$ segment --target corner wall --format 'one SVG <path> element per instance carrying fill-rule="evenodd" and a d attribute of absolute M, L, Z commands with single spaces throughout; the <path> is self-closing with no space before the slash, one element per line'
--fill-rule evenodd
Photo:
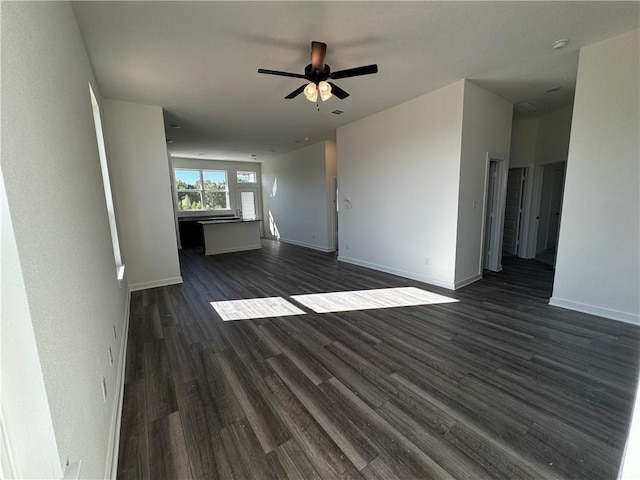
<path fill-rule="evenodd" d="M 639 192 L 640 164 L 640 29 L 582 49 L 580 53 L 563 207 L 553 294 L 550 304 L 632 323 L 640 324 L 640 259 L 639 255 L 640 235 L 640 196 Z"/>
<path fill-rule="evenodd" d="M 510 151 L 510 168 L 529 167 L 535 165 L 541 165 L 558 162 L 567 161 L 572 119 L 573 105 L 567 105 L 539 117 L 515 119 L 513 121 Z"/>
<path fill-rule="evenodd" d="M 339 259 L 348 262 L 454 289 L 456 242 L 464 84 L 462 80 L 402 104 L 339 128 L 337 132 L 339 199 Z"/>
<path fill-rule="evenodd" d="M 0 435 L 1 471 L 5 478 L 61 478 L 62 473 L 52 420 L 43 377 L 19 258 L 1 170 L 0 168 L 0 203 L 1 237 L 0 246 L 0 378 L 1 382 L 0 397 Z"/>
<path fill-rule="evenodd" d="M 536 139 L 535 163 L 541 165 L 566 161 L 568 157 L 572 120 L 573 105 L 567 105 L 542 116 L 537 119 L 538 125 Z"/>
<path fill-rule="evenodd" d="M 102 109 L 106 141 L 121 239 L 121 244 L 129 288 L 134 291 L 182 282 L 179 264 L 170 176 L 165 139 L 163 114 L 161 107 L 104 99 Z"/>
<path fill-rule="evenodd" d="M 499 154 L 507 159 L 510 146 L 512 115 L 513 105 L 509 102 L 465 79 L 462 133 L 462 146 L 460 162 L 460 170 L 455 269 L 455 285 L 457 289 L 482 277 L 483 237 L 483 228 L 485 220 L 483 206 L 486 193 L 487 161 L 487 153 Z"/>
<path fill-rule="evenodd" d="M 22 313 L 12 321 L 28 322 L 30 316 L 59 456 L 52 468 L 59 471 L 67 463 L 83 462 L 79 473 L 82 478 L 103 478 L 111 474 L 109 453 L 117 408 L 117 379 L 128 295 L 118 285 L 88 84 L 94 81 L 89 62 L 71 6 L 66 2 L 1 2 L 2 90 L 2 169 L 28 307 L 18 298 L 2 298 L 4 314 L 6 301 Z M 27 456 L 30 462 L 51 461 L 31 443 Z M 19 414 L 5 411 L 7 423 L 20 422 Z M 110 366 L 107 347 L 112 347 L 115 364 Z M 108 397 L 104 401 L 101 384 L 104 376 Z M 3 368 L 13 368 L 11 363 L 23 361 L 13 357 Z M 18 402 L 29 391 L 16 392 Z M 15 369 L 25 368 L 22 363 Z"/>
<path fill-rule="evenodd" d="M 515 168 L 528 167 L 534 165 L 535 161 L 536 145 L 538 130 L 538 118 L 525 118 L 523 119 L 513 119 L 509 158 L 509 168 Z"/>
<path fill-rule="evenodd" d="M 277 238 L 284 242 L 328 252 L 335 249 L 331 239 L 333 227 L 330 223 L 331 198 L 328 194 L 328 184 L 333 180 L 329 177 L 333 168 L 327 158 L 327 142 L 323 141 L 290 153 L 272 158 L 262 163 L 262 184 L 264 229 L 266 238 Z"/>

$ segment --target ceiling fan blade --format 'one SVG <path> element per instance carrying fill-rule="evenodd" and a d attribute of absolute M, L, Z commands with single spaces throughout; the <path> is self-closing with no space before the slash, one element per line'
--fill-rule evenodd
<path fill-rule="evenodd" d="M 258 69 L 258 73 L 265 74 L 281 76 L 306 79 L 304 78 L 307 78 L 302 74 L 272 70 L 266 69 Z"/>
<path fill-rule="evenodd" d="M 331 91 L 334 95 L 340 99 L 343 99 L 349 96 L 350 94 L 331 82 L 328 82 L 331 87 Z"/>
<path fill-rule="evenodd" d="M 333 72 L 329 75 L 331 79 L 338 79 L 359 76 L 365 75 L 374 74 L 378 72 L 378 67 L 376 63 L 371 65 L 363 66 L 344 70 Z"/>
<path fill-rule="evenodd" d="M 285 99 L 290 99 L 294 98 L 303 92 L 307 84 L 304 84 L 286 96 Z"/>
<path fill-rule="evenodd" d="M 325 59 L 327 47 L 325 43 L 314 41 L 312 42 L 311 59 L 311 63 L 313 71 L 317 71 L 324 72 Z"/>

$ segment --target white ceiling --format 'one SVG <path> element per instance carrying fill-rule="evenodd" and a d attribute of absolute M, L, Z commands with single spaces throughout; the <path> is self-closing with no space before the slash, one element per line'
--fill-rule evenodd
<path fill-rule="evenodd" d="M 336 128 L 465 77 L 515 103 L 530 102 L 539 107 L 538 113 L 571 103 L 573 97 L 579 48 L 639 27 L 640 2 L 628 2 L 398 2 L 276 2 L 170 2 L 73 2 L 73 6 L 102 96 L 164 107 L 169 151 L 176 156 L 244 160 L 254 153 L 259 161 L 335 135 Z M 328 43 L 326 62 L 334 71 L 377 62 L 379 74 L 334 81 L 352 95 L 343 101 L 334 97 L 320 105 L 320 111 L 302 95 L 289 101 L 282 98 L 305 82 L 300 79 L 257 74 L 258 67 L 302 73 L 309 60 L 312 39 Z M 562 38 L 571 39 L 567 47 L 554 51 L 550 44 Z M 547 88 L 562 86 L 557 93 L 544 93 Z M 329 113 L 335 109 L 345 110 L 340 116 Z M 183 126 L 178 129 L 169 127 L 170 122 Z"/>

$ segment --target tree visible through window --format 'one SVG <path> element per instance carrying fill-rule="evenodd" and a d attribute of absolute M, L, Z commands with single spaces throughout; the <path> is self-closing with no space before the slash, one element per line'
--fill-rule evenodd
<path fill-rule="evenodd" d="M 240 183 L 256 183 L 256 173 L 251 171 L 238 171 L 237 174 L 237 182 Z"/>
<path fill-rule="evenodd" d="M 182 211 L 205 210 L 222 210 L 229 209 L 229 200 L 227 180 L 227 171 L 200 170 L 190 169 L 174 169 L 175 183 L 177 195 L 177 210 Z"/>

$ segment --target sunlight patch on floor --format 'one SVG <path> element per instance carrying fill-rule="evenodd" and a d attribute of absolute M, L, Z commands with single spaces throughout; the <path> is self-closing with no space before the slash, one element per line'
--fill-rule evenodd
<path fill-rule="evenodd" d="M 306 314 L 305 312 L 280 297 L 271 297 L 267 298 L 257 298 L 240 300 L 209 302 L 224 321 L 242 320 Z"/>
<path fill-rule="evenodd" d="M 323 313 L 386 308 L 423 305 L 458 302 L 458 300 L 430 292 L 414 287 L 400 287 L 368 290 L 299 295 L 291 295 L 292 299 L 317 313 Z"/>

